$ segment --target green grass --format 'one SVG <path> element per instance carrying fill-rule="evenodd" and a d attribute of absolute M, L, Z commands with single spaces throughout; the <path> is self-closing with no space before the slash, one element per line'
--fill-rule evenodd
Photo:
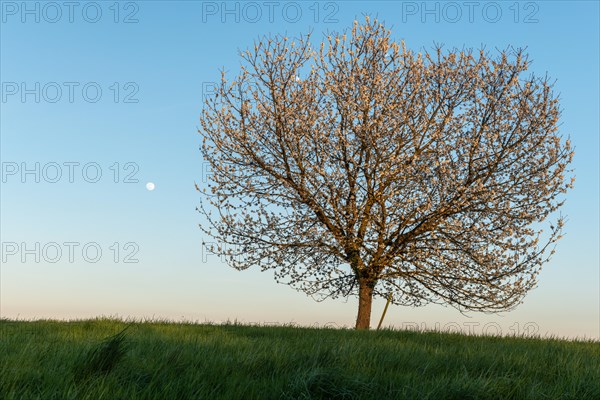
<path fill-rule="evenodd" d="M 66 322 L 52 321 L 0 321 L 0 400 L 51 399 L 308 399 L 533 399 L 600 399 L 600 343 L 592 341 L 568 341 L 560 339 L 480 337 L 446 333 L 401 331 L 364 331 L 286 327 L 264 327 L 233 324 L 221 325 L 157 322 L 127 322 L 111 319 L 101 319 Z"/>

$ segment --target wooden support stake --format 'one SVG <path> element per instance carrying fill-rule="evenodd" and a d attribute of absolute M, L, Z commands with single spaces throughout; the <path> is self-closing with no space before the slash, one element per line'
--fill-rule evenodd
<path fill-rule="evenodd" d="M 381 318 L 377 327 L 377 330 L 379 330 L 381 326 L 387 311 L 389 305 L 392 299 L 392 293 L 390 293 L 388 297 L 387 302 L 383 311 Z"/>

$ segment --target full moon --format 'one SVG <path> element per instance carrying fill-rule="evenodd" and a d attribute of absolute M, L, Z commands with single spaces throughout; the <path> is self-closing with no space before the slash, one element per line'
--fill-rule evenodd
<path fill-rule="evenodd" d="M 152 182 L 148 182 L 146 185 L 146 189 L 150 191 L 154 190 L 155 188 L 155 184 Z"/>

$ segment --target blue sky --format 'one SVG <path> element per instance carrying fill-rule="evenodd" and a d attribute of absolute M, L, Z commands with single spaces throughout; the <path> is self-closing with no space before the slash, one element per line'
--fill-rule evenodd
<path fill-rule="evenodd" d="M 1 1 L 1 159 L 2 163 L 1 218 L 2 266 L 0 272 L 0 315 L 11 318 L 79 318 L 102 315 L 217 321 L 237 319 L 242 322 L 353 325 L 356 313 L 356 299 L 317 302 L 286 286 L 276 284 L 271 272 L 233 270 L 214 256 L 202 256 L 200 218 L 195 209 L 199 202 L 193 183 L 202 181 L 202 165 L 197 128 L 204 88 L 218 80 L 220 67 L 235 73 L 239 64 L 237 51 L 250 46 L 261 34 L 284 33 L 292 36 L 312 30 L 315 40 L 328 30 L 341 30 L 368 14 L 384 21 L 409 48 L 417 49 L 443 43 L 447 47 L 485 47 L 491 51 L 509 46 L 527 47 L 534 73 L 555 78 L 563 109 L 561 132 L 570 136 L 576 151 L 573 165 L 577 179 L 562 211 L 568 218 L 565 238 L 559 242 L 556 255 L 540 274 L 539 284 L 516 310 L 495 315 L 471 314 L 467 319 L 451 307 L 431 306 L 419 308 L 391 307 L 385 323 L 399 327 L 444 328 L 476 333 L 537 333 L 544 335 L 600 338 L 599 213 L 599 9 L 597 1 L 499 2 L 402 2 L 398 1 L 346 2 L 204 2 L 200 1 L 74 2 L 68 7 L 63 2 Z M 376 324 L 385 302 L 379 299 L 374 304 L 372 324 Z M 152 192 L 144 186 L 151 181 L 157 185 Z"/>

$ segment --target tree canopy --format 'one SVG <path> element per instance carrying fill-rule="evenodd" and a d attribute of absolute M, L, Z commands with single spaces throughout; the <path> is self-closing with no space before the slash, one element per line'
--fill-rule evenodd
<path fill-rule="evenodd" d="M 224 70 L 216 94 L 207 99 L 201 115 L 202 155 L 213 171 L 207 184 L 196 188 L 204 194 L 199 209 L 209 223 L 200 227 L 220 244 L 212 250 L 225 256 L 230 266 L 242 270 L 253 266 L 274 271 L 277 280 L 319 298 L 359 295 L 357 328 L 369 328 L 372 298 L 393 293 L 394 304 L 419 305 L 434 302 L 450 304 L 461 310 L 498 311 L 515 307 L 535 284 L 541 267 L 549 258 L 565 224 L 562 216 L 547 220 L 565 201 L 561 197 L 574 182 L 566 176 L 573 154 L 570 142 L 559 134 L 560 102 L 548 77 L 524 76 L 530 63 L 523 49 L 508 49 L 491 54 L 484 50 L 436 48 L 418 53 L 393 40 L 390 32 L 380 21 L 368 19 L 345 32 L 329 33 L 317 47 L 311 46 L 311 34 L 294 39 L 279 35 L 263 37 L 240 55 L 242 63 L 239 74 L 230 80 Z"/>

